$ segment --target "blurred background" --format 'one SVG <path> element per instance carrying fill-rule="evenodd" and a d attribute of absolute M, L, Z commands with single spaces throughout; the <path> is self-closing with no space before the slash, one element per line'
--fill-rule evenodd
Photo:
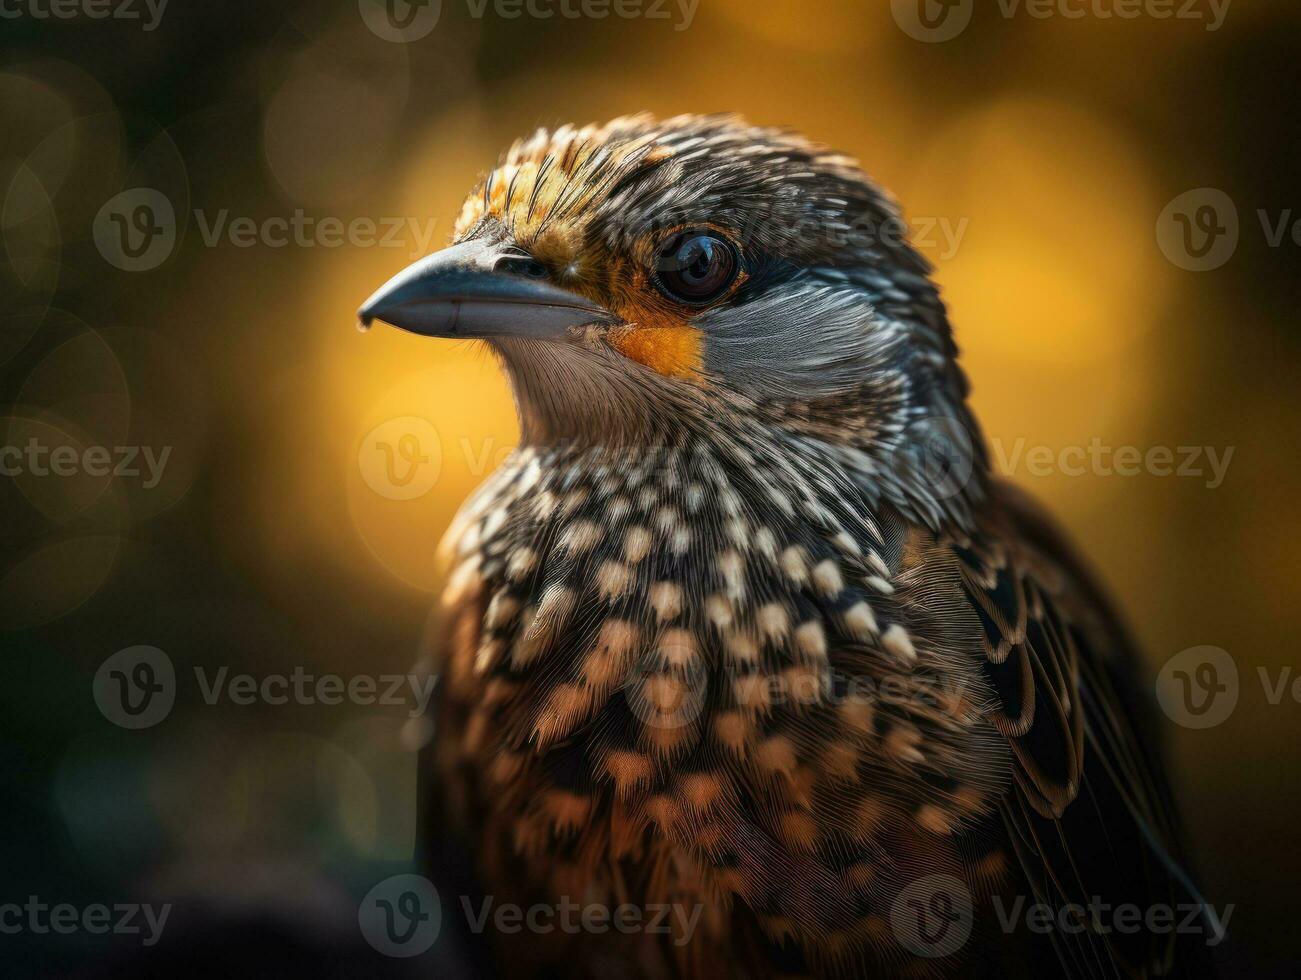
<path fill-rule="evenodd" d="M 0 483 L 0 757 L 3 761 L 0 903 L 176 902 L 168 937 L 274 906 L 308 938 L 357 933 L 357 902 L 379 881 L 409 869 L 415 814 L 413 748 L 428 738 L 408 676 L 423 656 L 438 578 L 434 547 L 462 498 L 509 453 L 517 434 L 507 389 L 483 351 L 353 323 L 359 301 L 411 259 L 445 244 L 464 195 L 510 141 L 540 125 L 602 120 L 629 112 L 739 111 L 756 122 L 789 125 L 852 154 L 902 202 L 916 241 L 937 266 L 996 465 L 1049 504 L 1099 567 L 1139 633 L 1152 673 L 1189 647 L 1224 648 L 1240 675 L 1237 709 L 1213 728 L 1168 725 L 1177 781 L 1209 900 L 1233 904 L 1231 976 L 1294 977 L 1301 946 L 1293 921 L 1301 855 L 1301 704 L 1288 686 L 1301 669 L 1297 481 L 1301 144 L 1294 110 L 1301 14 L 1285 3 L 1192 4 L 1195 17 L 1107 16 L 1109 4 L 1071 4 L 1044 18 L 1011 4 L 946 8 L 857 0 L 647 0 L 601 17 L 578 0 L 521 10 L 512 4 L 359 2 L 71 5 L 68 18 L 21 0 L 0 19 L 0 446 L 11 447 Z M 57 976 L 107 970 L 138 937 L 28 931 L 0 936 L 6 975 Z M 383 704 L 257 697 L 242 705 L 223 684 L 238 675 L 291 677 L 398 678 L 405 686 Z M 152 677 L 175 676 L 161 717 L 123 716 L 108 703 L 118 651 L 145 646 Z M 1171 449 L 1177 471 L 1117 472 L 1114 455 L 1079 472 L 1064 448 Z"/>

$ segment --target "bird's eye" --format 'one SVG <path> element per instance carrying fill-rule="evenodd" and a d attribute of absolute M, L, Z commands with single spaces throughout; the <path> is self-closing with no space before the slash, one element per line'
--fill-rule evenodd
<path fill-rule="evenodd" d="M 689 231 L 674 236 L 665 243 L 660 252 L 655 276 L 656 284 L 670 298 L 692 305 L 705 305 L 719 298 L 733 285 L 740 271 L 740 264 L 736 249 L 729 241 L 715 233 L 704 231 Z"/>
<path fill-rule="evenodd" d="M 533 279 L 546 279 L 549 275 L 549 271 L 546 266 L 531 256 L 524 254 L 510 254 L 499 259 L 495 265 L 494 270 Z"/>

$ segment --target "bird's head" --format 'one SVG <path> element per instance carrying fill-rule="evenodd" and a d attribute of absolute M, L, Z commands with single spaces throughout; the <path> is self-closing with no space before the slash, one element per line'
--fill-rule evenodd
<path fill-rule="evenodd" d="M 980 454 L 944 309 L 926 262 L 906 241 L 898 210 L 851 159 L 785 131 L 753 127 L 733 117 L 685 116 L 661 122 L 638 115 L 580 129 L 565 127 L 518 142 L 466 200 L 453 245 L 412 265 L 378 290 L 359 311 L 364 323 L 376 318 L 422 335 L 485 340 L 499 353 L 514 386 L 525 443 L 654 444 L 679 427 L 694 429 L 740 418 L 870 454 L 881 464 L 908 444 L 910 428 L 952 425 L 973 458 Z"/>

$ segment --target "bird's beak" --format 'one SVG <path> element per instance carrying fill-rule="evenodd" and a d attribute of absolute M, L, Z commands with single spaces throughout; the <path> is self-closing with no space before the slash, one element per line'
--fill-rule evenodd
<path fill-rule="evenodd" d="M 357 312 L 362 326 L 369 326 L 375 318 L 411 332 L 434 337 L 461 338 L 518 337 L 555 340 L 566 339 L 569 328 L 591 324 L 612 324 L 616 320 L 606 309 L 582 296 L 538 280 L 497 270 L 501 262 L 514 256 L 506 246 L 479 241 L 469 241 L 448 248 L 417 261 L 381 286 Z"/>

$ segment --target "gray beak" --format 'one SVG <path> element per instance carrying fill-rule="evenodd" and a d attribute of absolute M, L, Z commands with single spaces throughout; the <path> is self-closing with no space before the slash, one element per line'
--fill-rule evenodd
<path fill-rule="evenodd" d="M 357 314 L 363 327 L 378 319 L 405 330 L 427 336 L 453 338 L 518 337 L 557 340 L 566 339 L 568 328 L 590 324 L 613 324 L 617 320 L 601 306 L 581 296 L 539 280 L 507 272 L 519 254 L 506 245 L 471 240 L 427 256 L 391 278 L 364 303 Z"/>

